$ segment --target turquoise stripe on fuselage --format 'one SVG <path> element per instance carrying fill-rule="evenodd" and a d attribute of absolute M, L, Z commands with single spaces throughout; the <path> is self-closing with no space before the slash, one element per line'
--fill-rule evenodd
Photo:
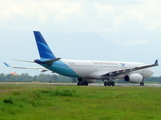
<path fill-rule="evenodd" d="M 51 66 L 49 66 L 45 64 L 39 64 L 41 65 L 48 69 L 50 69 L 52 71 L 62 75 L 70 77 L 74 77 L 78 78 L 81 77 L 77 75 L 70 67 L 60 60 L 53 62 L 53 65 Z"/>

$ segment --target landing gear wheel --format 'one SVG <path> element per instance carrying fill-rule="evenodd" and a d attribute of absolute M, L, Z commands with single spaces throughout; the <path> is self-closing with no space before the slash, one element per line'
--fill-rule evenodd
<path fill-rule="evenodd" d="M 77 84 L 78 86 L 82 86 L 80 85 L 83 83 L 79 82 Z"/>
<path fill-rule="evenodd" d="M 112 86 L 115 86 L 115 82 L 113 80 L 111 83 Z"/>
<path fill-rule="evenodd" d="M 88 82 L 85 82 L 84 85 L 87 86 L 88 86 Z"/>
<path fill-rule="evenodd" d="M 111 82 L 109 80 L 108 85 L 109 86 L 111 86 Z"/>
<path fill-rule="evenodd" d="M 84 86 L 85 84 L 85 82 L 81 82 L 81 85 Z"/>
<path fill-rule="evenodd" d="M 104 86 L 107 86 L 109 84 L 106 82 L 104 82 Z"/>

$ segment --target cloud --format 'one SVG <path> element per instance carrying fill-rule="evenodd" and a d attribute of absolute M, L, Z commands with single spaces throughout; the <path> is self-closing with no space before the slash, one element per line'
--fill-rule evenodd
<path fill-rule="evenodd" d="M 152 35 L 157 37 L 153 39 L 159 38 L 158 32 L 160 32 L 161 24 L 161 18 L 160 13 L 161 15 L 160 1 L 158 0 L 155 1 L 151 0 L 101 0 L 67 0 L 69 1 L 63 0 L 8 0 L 6 1 L 2 1 L 0 5 L 0 23 L 1 29 L 34 30 L 50 30 L 64 32 L 74 32 L 78 31 L 91 32 L 99 34 L 104 37 L 112 41 L 117 42 L 121 40 L 125 43 L 134 43 L 132 41 L 136 40 L 137 41 L 144 41 L 139 43 L 144 43 L 145 39 L 146 40 L 150 41 L 145 37 L 147 34 L 151 37 L 148 39 L 152 39 Z"/>
<path fill-rule="evenodd" d="M 28 1 L 25 0 L 21 1 L 9 1 L 11 2 L 5 1 L 4 0 L 0 6 L 0 15 L 1 13 L 0 19 L 1 17 L 0 21 L 4 23 L 4 24 L 9 22 L 12 21 L 14 22 L 12 23 L 20 24 L 25 22 L 29 23 L 33 22 L 37 24 L 34 25 L 45 25 L 56 24 L 60 24 L 65 21 L 70 19 L 70 16 L 80 14 L 79 12 L 81 8 L 80 9 L 80 4 L 79 2 L 75 2 L 57 1 L 36 1 L 30 0 Z M 19 20 L 21 21 L 16 21 Z M 24 25 L 25 27 L 25 24 Z"/>
<path fill-rule="evenodd" d="M 125 47 L 132 46 L 143 45 L 152 41 L 148 40 L 140 40 L 136 39 L 138 40 L 131 40 L 126 42 L 126 44 L 122 43 L 122 41 L 117 41 L 114 43 L 121 45 L 123 45 Z"/>
<path fill-rule="evenodd" d="M 96 0 L 82 0 L 85 1 L 91 2 L 100 3 L 112 5 L 127 5 L 134 4 L 138 4 L 142 1 L 144 0 L 98 0 L 100 1 Z"/>

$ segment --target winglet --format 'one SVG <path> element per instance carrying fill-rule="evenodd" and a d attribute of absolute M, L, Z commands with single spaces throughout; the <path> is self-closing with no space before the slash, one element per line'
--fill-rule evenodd
<path fill-rule="evenodd" d="M 12 67 L 10 65 L 4 62 L 3 63 L 8 67 Z"/>
<path fill-rule="evenodd" d="M 157 59 L 154 64 L 154 65 L 159 66 L 158 61 Z"/>

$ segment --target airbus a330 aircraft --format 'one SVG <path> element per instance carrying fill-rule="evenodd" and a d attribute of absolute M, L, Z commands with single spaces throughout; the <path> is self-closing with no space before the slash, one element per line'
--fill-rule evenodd
<path fill-rule="evenodd" d="M 85 85 L 88 86 L 88 83 L 94 83 L 96 79 L 105 81 L 104 82 L 104 86 L 115 86 L 115 82 L 113 80 L 119 79 L 123 79 L 128 82 L 136 83 L 140 83 L 140 86 L 144 86 L 144 79 L 149 77 L 153 75 L 153 71 L 150 67 L 158 66 L 158 60 L 156 60 L 154 64 L 148 65 L 142 63 L 132 62 L 123 62 L 105 61 L 85 60 L 70 60 L 58 58 L 54 55 L 43 37 L 39 31 L 34 31 L 34 34 L 38 49 L 40 57 L 40 59 L 35 59 L 37 60 L 32 61 L 44 67 L 45 68 L 37 68 L 17 67 L 13 67 L 5 63 L 4 64 L 8 67 L 26 69 L 40 69 L 44 72 L 45 71 L 50 70 L 54 72 L 65 76 L 77 78 L 78 80 L 77 86 L 81 86 Z"/>

